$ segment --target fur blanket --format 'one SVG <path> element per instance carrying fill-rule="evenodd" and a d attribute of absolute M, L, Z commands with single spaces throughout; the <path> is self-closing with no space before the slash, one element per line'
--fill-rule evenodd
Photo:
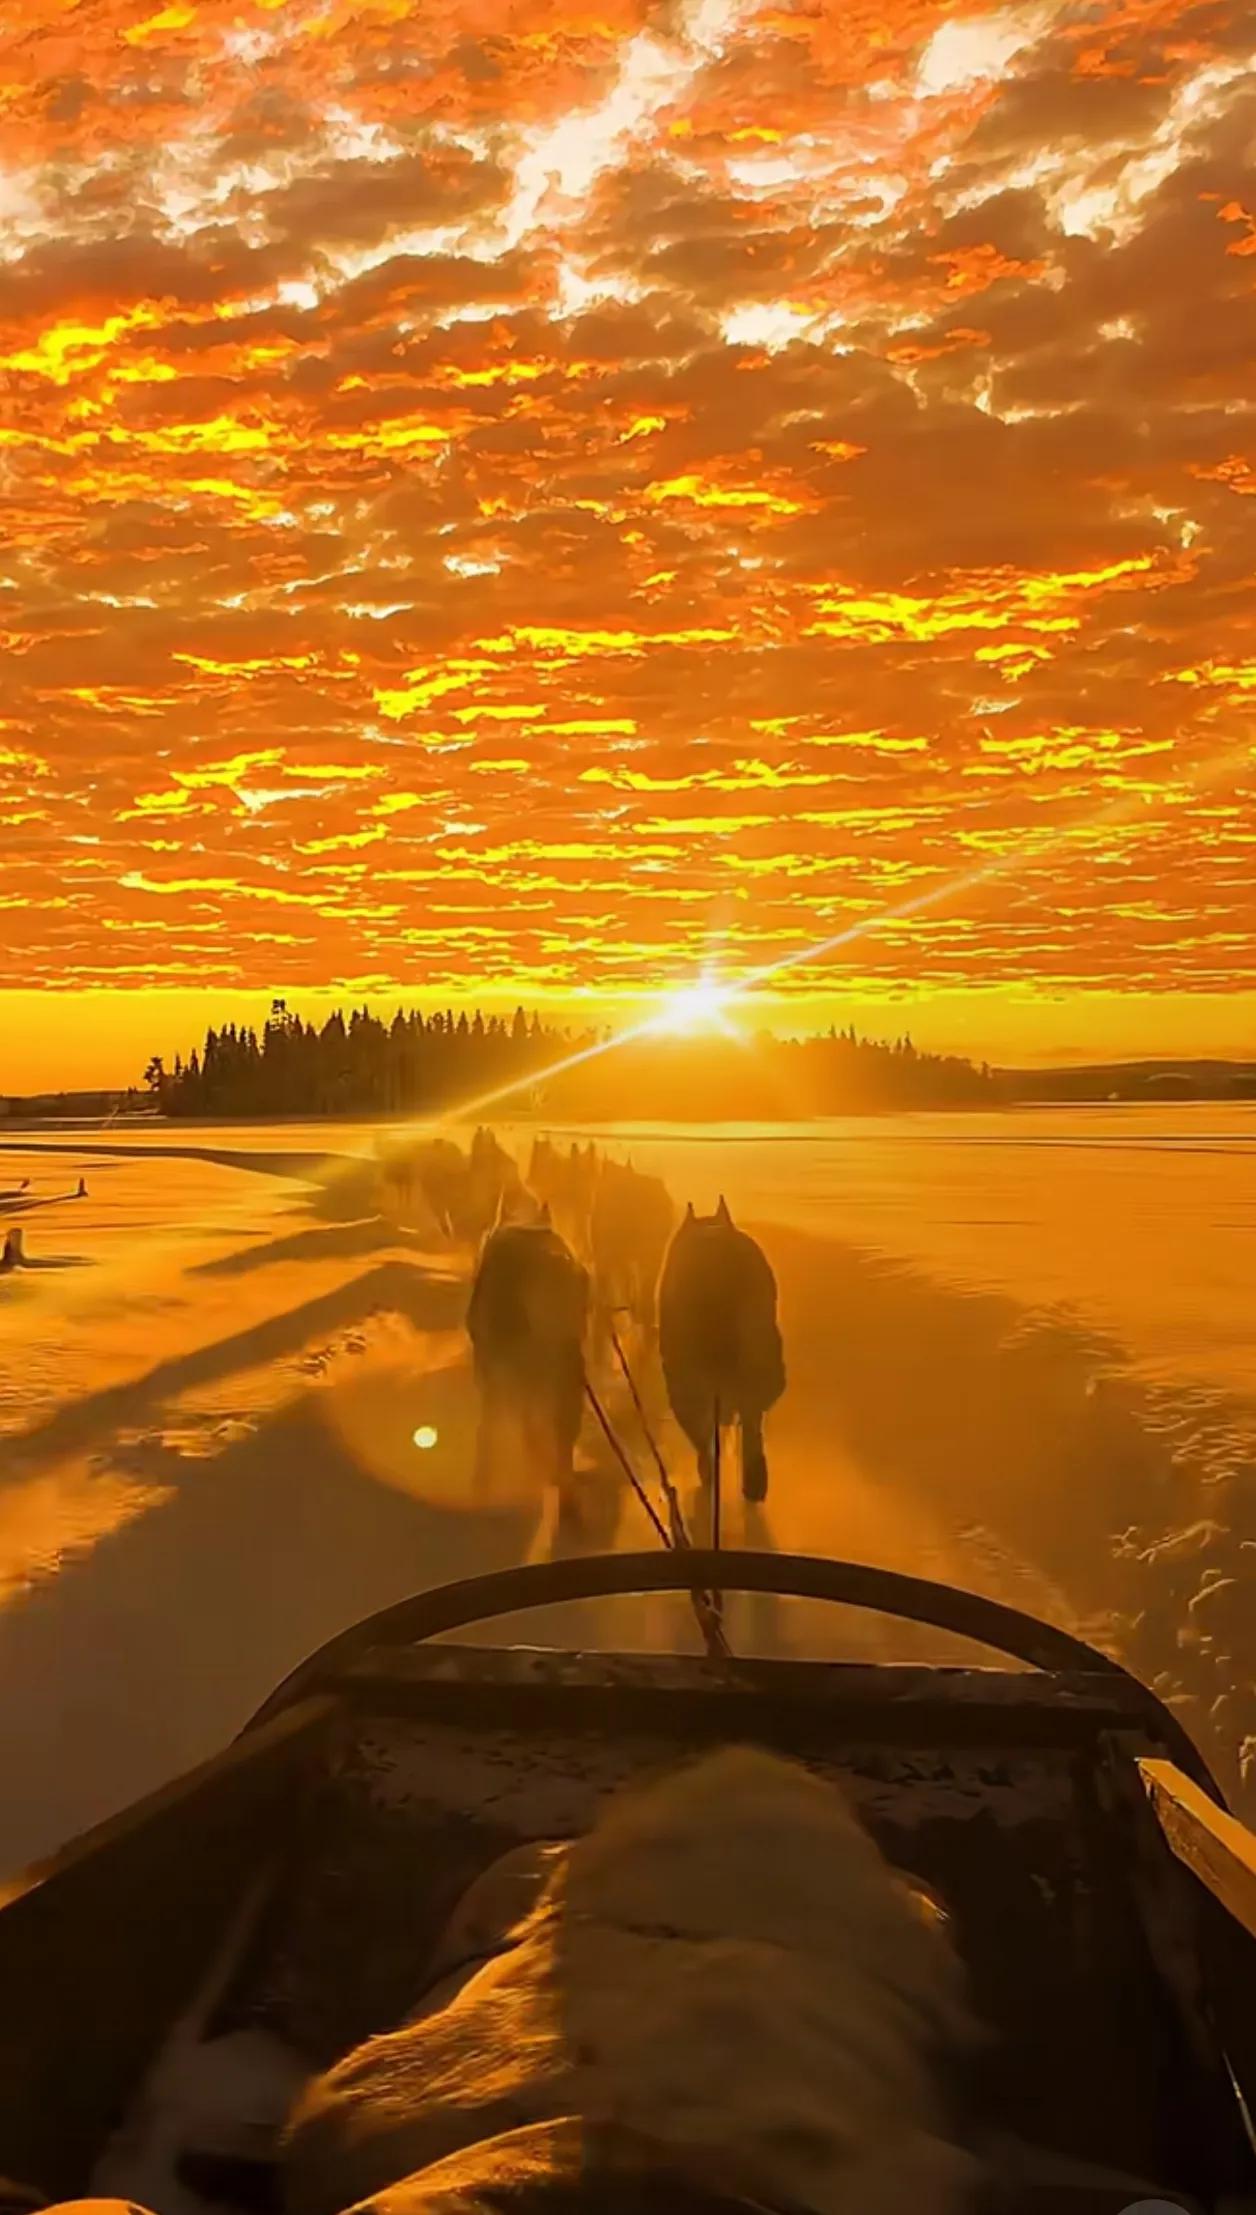
<path fill-rule="evenodd" d="M 376 2194 L 381 2215 L 432 2215 L 520 2205 L 520 2180 L 666 2169 L 710 2208 L 724 2194 L 816 2215 L 951 2215 L 976 2181 L 974 2164 L 950 2139 L 937 2064 L 971 2035 L 960 1969 L 937 1909 L 892 1872 L 833 1784 L 765 1752 L 732 1748 L 622 1793 L 587 1836 L 535 1863 L 539 1894 L 502 1953 L 401 2029 L 367 2042 L 309 2088 L 288 2131 L 284 2182 L 291 2215 L 334 2215 Z"/>

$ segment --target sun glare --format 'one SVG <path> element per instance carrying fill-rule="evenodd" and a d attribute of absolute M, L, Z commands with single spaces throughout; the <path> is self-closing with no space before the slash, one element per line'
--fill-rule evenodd
<path fill-rule="evenodd" d="M 734 1029 L 726 1011 L 734 996 L 731 988 L 703 979 L 690 986 L 675 988 L 650 1027 L 678 1036 L 694 1036 L 715 1030 L 730 1036 Z"/>

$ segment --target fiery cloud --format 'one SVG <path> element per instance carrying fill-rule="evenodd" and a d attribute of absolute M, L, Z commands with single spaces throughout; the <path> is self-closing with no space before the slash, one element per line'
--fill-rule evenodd
<path fill-rule="evenodd" d="M 927 0 L 846 9 L 805 0 L 534 0 L 441 10 L 402 0 L 23 1 L 0 26 L 0 644 L 0 782 L 7 987 L 365 987 L 631 1000 L 714 960 L 732 978 L 785 959 L 788 994 L 935 990 L 1236 992 L 1248 986 L 1252 907 L 1247 739 L 1256 674 L 1256 416 L 1248 387 L 1256 340 L 1256 17 L 1226 0 L 956 8 Z M 953 877 L 971 888 L 813 965 L 799 950 Z M 973 877 L 974 854 L 1033 853 L 1015 884 Z M 1116 800 L 1132 804 L 1118 836 L 1073 835 Z"/>

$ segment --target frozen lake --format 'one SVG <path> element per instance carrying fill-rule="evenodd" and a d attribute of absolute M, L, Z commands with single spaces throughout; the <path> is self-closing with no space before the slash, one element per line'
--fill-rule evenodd
<path fill-rule="evenodd" d="M 0 1720 L 11 1793 L 0 1823 L 0 1870 L 39 1852 L 223 1742 L 302 1653 L 346 1623 L 420 1585 L 548 1551 L 552 1539 L 542 1503 L 517 1499 L 475 1512 L 465 1496 L 474 1413 L 463 1358 L 461 1265 L 374 1212 L 372 1128 L 317 1124 L 9 1133 L 0 1144 L 0 1230 L 21 1224 L 31 1266 L 0 1280 Z M 752 1527 L 734 1513 L 730 1541 L 869 1558 L 994 1593 L 1112 1644 L 1175 1701 L 1235 1782 L 1244 1740 L 1255 1733 L 1256 1407 L 1256 1108 L 1180 1105 L 674 1129 L 626 1125 L 593 1134 L 705 1210 L 722 1190 L 740 1219 L 760 1226 L 780 1278 L 791 1387 L 769 1425 L 774 1477 L 765 1516 Z M 746 1603 L 729 1616 L 735 1643 L 767 1650 L 887 1651 L 869 1624 Z M 580 1614 L 583 1640 L 691 1643 L 685 1612 L 659 1602 Z M 630 1498 L 611 1514 L 609 1542 L 649 1542 Z M 571 1636 L 570 1617 L 509 1635 Z M 414 1429 L 436 1429 L 437 1448 L 417 1454 Z M 532 1135 L 498 1126 L 523 1156 Z"/>

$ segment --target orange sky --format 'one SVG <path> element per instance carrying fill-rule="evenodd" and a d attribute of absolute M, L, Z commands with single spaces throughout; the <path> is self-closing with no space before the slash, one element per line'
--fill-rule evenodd
<path fill-rule="evenodd" d="M 210 1018 L 316 997 L 628 1006 L 711 963 L 732 980 L 782 962 L 772 1020 L 838 1016 L 997 1056 L 1251 1045 L 1251 713 L 1256 690 L 1256 85 L 1249 6 L 1136 0 L 959 10 L 932 0 L 467 0 L 455 10 L 408 0 L 23 0 L 0 20 L 0 910 L 0 1088 L 126 1079 L 140 1050 L 186 1046 Z"/>

